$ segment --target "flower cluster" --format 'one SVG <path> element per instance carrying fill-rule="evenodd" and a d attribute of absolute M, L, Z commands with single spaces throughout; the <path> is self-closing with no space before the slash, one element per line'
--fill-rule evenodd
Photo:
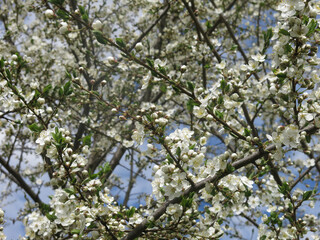
<path fill-rule="evenodd" d="M 4 213 L 2 209 L 0 209 L 0 224 L 3 224 L 4 222 L 4 218 L 3 220 L 4 216 Z M 6 238 L 6 237 L 3 232 L 3 228 L 4 227 L 0 226 L 0 239 L 1 239 L 5 240 Z"/>
<path fill-rule="evenodd" d="M 97 225 L 96 218 L 103 218 L 108 221 L 110 226 L 114 226 L 121 231 L 125 229 L 122 224 L 113 219 L 114 214 L 119 213 L 119 208 L 114 205 L 114 199 L 109 196 L 109 190 L 105 187 L 104 193 L 100 192 L 98 197 L 89 198 L 95 203 L 92 207 L 88 202 L 81 200 L 79 201 L 78 196 L 70 194 L 72 191 L 71 189 L 63 190 L 59 188 L 55 190 L 55 194 L 51 197 L 50 206 L 51 210 L 47 214 L 47 216 L 43 216 L 40 212 L 33 212 L 24 219 L 24 223 L 26 226 L 26 236 L 30 239 L 50 239 L 54 236 L 60 235 L 61 236 L 66 235 L 67 237 L 70 232 L 75 234 L 69 236 L 76 239 L 80 236 L 103 236 L 103 225 Z M 97 186 L 94 182 L 87 183 L 88 191 L 93 190 L 92 187 L 96 188 Z"/>
<path fill-rule="evenodd" d="M 253 225 L 260 239 L 300 239 L 319 234 L 317 214 L 304 214 L 319 202 L 318 190 L 320 109 L 319 2 L 315 0 L 251 1 L 242 2 L 229 0 L 203 1 L 116 0 L 100 1 L 80 0 L 76 1 L 54 0 L 47 1 L 15 0 L 1 3 L 0 66 L 0 182 L 4 190 L 0 200 L 5 202 L 19 189 L 24 191 L 28 203 L 18 217 L 24 219 L 26 239 L 217 239 L 224 236 L 244 239 L 245 226 Z M 51 187 L 53 195 L 46 201 L 44 196 Z M 0 224 L 4 221 L 0 209 Z M 1 227 L 0 238 L 4 238 Z"/>

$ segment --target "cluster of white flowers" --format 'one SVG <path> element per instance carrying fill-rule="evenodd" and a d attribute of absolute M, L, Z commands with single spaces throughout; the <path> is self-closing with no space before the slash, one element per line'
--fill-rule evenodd
<path fill-rule="evenodd" d="M 3 227 L 1 226 L 4 222 L 4 213 L 2 209 L 0 207 L 0 239 L 1 239 L 5 240 L 6 238 L 6 237 L 3 232 Z"/>
<path fill-rule="evenodd" d="M 169 198 L 170 199 L 180 196 L 183 192 L 185 190 L 189 187 L 190 187 L 190 183 L 187 181 L 185 172 L 181 172 L 174 164 L 166 164 L 160 167 L 156 165 L 154 168 L 155 173 L 154 175 L 154 179 L 152 182 L 153 193 L 156 198 L 160 201 L 163 200 L 163 196 L 165 196 Z"/>
<path fill-rule="evenodd" d="M 25 219 L 24 220 L 24 224 L 26 227 L 25 232 L 26 230 L 26 236 L 30 238 L 31 239 L 36 239 L 40 237 L 41 236 L 45 239 L 50 239 L 52 232 L 53 224 L 51 224 L 49 219 L 45 216 L 41 215 L 42 214 L 36 211 L 34 211 Z"/>
<path fill-rule="evenodd" d="M 54 236 L 68 234 L 74 232 L 70 237 L 77 239 L 79 235 L 83 236 L 103 236 L 103 225 L 99 225 L 96 219 L 101 217 L 108 221 L 109 226 L 113 226 L 122 232 L 125 228 L 124 225 L 113 218 L 113 215 L 121 210 L 114 204 L 114 198 L 109 196 L 109 191 L 106 187 L 103 192 L 99 191 L 99 197 L 96 196 L 89 198 L 95 203 L 91 205 L 91 203 L 83 200 L 77 199 L 79 196 L 70 194 L 70 191 L 59 189 L 55 189 L 55 193 L 51 198 L 50 205 L 51 211 L 47 213 L 47 216 L 43 216 L 40 212 L 33 212 L 24 219 L 24 223 L 26 227 L 26 236 L 30 239 L 50 239 Z M 92 190 L 98 186 L 96 184 L 97 180 L 93 180 L 87 183 L 88 191 Z M 90 228 L 93 223 L 96 227 L 94 228 Z"/>
<path fill-rule="evenodd" d="M 36 143 L 38 144 L 37 147 L 36 151 L 38 154 L 42 153 L 42 152 L 45 148 L 45 146 L 49 145 L 53 139 L 52 136 L 53 131 L 54 133 L 54 128 L 49 128 L 51 129 L 41 131 L 38 138 L 37 137 Z M 48 157 L 52 157 L 56 156 L 56 148 L 53 146 L 52 145 L 50 150 L 50 147 L 47 152 L 48 156 Z"/>
<path fill-rule="evenodd" d="M 298 128 L 294 125 L 290 125 L 285 127 L 282 126 L 278 127 L 277 132 L 272 132 L 272 136 L 268 135 L 267 136 L 268 139 L 275 144 L 276 148 L 274 155 L 273 154 L 274 159 L 279 160 L 283 157 L 284 152 L 282 146 L 282 144 L 290 148 L 297 148 L 300 144 L 301 139 L 300 134 Z"/>
<path fill-rule="evenodd" d="M 294 185 L 299 184 L 311 189 L 304 181 L 312 176 L 320 148 L 318 132 L 305 130 L 311 127 L 320 128 L 320 89 L 316 89 L 320 82 L 318 45 L 320 41 L 319 26 L 320 4 L 315 0 L 282 0 L 274 9 L 274 0 L 256 1 L 247 1 L 245 8 L 237 8 L 237 1 L 190 1 L 128 0 L 108 1 L 108 7 L 100 5 L 100 1 L 79 0 L 75 7 L 62 0 L 41 4 L 34 0 L 3 2 L 0 12 L 5 33 L 0 41 L 1 65 L 0 74 L 0 132 L 4 134 L 4 143 L 1 152 L 9 166 L 15 166 L 15 156 L 20 156 L 17 172 L 26 182 L 32 182 L 27 192 L 52 185 L 54 192 L 48 205 L 36 203 L 25 208 L 26 239 L 98 239 L 121 238 L 139 224 L 144 239 L 172 239 L 189 237 L 193 239 L 218 239 L 225 233 L 238 234 L 238 228 L 233 229 L 225 223 L 235 216 L 244 216 L 259 225 L 259 238 L 264 239 L 289 239 L 304 238 L 307 231 L 315 231 L 320 221 L 312 214 L 297 214 L 308 200 L 310 208 L 315 205 L 316 194 Z M 146 206 L 129 207 L 136 195 L 132 193 L 141 179 L 150 180 L 152 187 Z M 40 163 L 33 167 L 23 157 L 32 150 L 35 142 Z M 119 167 L 131 170 L 129 180 L 116 173 Z M 291 160 L 290 154 L 294 151 L 307 156 Z M 119 196 L 113 198 L 109 189 L 119 189 Z M 50 179 L 40 178 L 43 171 L 48 171 Z M 154 167 L 151 181 L 147 169 Z M 19 6 L 19 17 L 11 12 Z M 125 192 L 126 196 L 121 207 L 121 197 Z M 265 30 L 266 21 L 273 26 Z M 30 17 L 29 9 L 36 9 Z M 3 217 L 0 209 L 0 224 Z"/>
<path fill-rule="evenodd" d="M 135 127 L 136 125 L 136 130 L 133 131 L 132 138 L 134 141 L 138 143 L 138 145 L 142 145 L 144 140 L 144 126 L 138 122 L 136 122 Z"/>

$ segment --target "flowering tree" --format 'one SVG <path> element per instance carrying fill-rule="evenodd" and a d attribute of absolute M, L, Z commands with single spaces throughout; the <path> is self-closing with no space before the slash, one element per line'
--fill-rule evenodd
<path fill-rule="evenodd" d="M 2 203 L 18 190 L 24 191 L 27 202 L 19 217 L 24 219 L 26 235 L 23 239 L 199 239 L 242 238 L 243 225 L 255 226 L 258 239 L 318 239 L 320 221 L 312 209 L 319 201 L 320 146 L 319 141 L 320 105 L 318 45 L 320 41 L 319 20 L 320 6 L 317 0 L 250 0 L 130 0 L 41 0 L 5 0 L 0 3 L 1 38 L 0 51 L 0 124 L 2 141 L 0 158 L 1 184 L 7 186 L 1 197 Z M 139 179 L 145 179 L 144 184 L 152 186 L 152 193 L 133 194 Z M 49 203 L 41 199 L 41 192 L 48 188 L 52 189 Z M 127 173 L 127 179 L 120 178 L 119 172 Z M 0 224 L 5 215 L 0 209 Z"/>

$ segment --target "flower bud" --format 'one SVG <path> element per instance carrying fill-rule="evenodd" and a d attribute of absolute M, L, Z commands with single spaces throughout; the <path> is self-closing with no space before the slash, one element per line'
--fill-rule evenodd
<path fill-rule="evenodd" d="M 182 65 L 180 69 L 180 70 L 182 73 L 186 72 L 187 68 L 187 66 L 186 65 Z"/>
<path fill-rule="evenodd" d="M 107 59 L 108 63 L 114 65 L 116 63 L 118 62 L 113 58 L 115 57 L 109 56 Z"/>
<path fill-rule="evenodd" d="M 59 31 L 60 34 L 64 34 L 68 32 L 68 24 L 65 22 L 61 22 L 60 24 L 61 26 L 58 31 Z"/>
<path fill-rule="evenodd" d="M 41 98 L 38 98 L 37 102 L 42 105 L 43 104 L 45 103 L 45 99 L 40 97 Z"/>
<path fill-rule="evenodd" d="M 138 53 L 139 52 L 143 50 L 143 46 L 141 42 L 138 42 L 135 47 L 135 49 Z"/>
<path fill-rule="evenodd" d="M 100 30 L 102 28 L 102 24 L 100 20 L 95 20 L 92 25 L 93 29 L 96 30 Z"/>
<path fill-rule="evenodd" d="M 232 153 L 231 156 L 232 161 L 233 160 L 237 159 L 237 157 L 238 157 L 236 153 Z"/>
<path fill-rule="evenodd" d="M 51 9 L 47 9 L 44 13 L 47 18 L 51 18 L 54 17 L 54 13 Z"/>

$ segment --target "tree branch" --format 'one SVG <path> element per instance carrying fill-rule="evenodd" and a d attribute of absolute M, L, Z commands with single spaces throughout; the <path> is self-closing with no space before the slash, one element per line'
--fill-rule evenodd
<path fill-rule="evenodd" d="M 2 157 L 1 155 L 0 158 L 0 162 L 3 167 L 14 177 L 18 184 L 31 198 L 34 202 L 38 203 L 40 207 L 43 203 L 39 197 L 31 188 L 25 181 L 18 172 L 9 165 Z"/>
<path fill-rule="evenodd" d="M 201 33 L 205 41 L 210 48 L 212 52 L 218 61 L 220 63 L 222 60 L 220 56 L 216 50 L 215 49 L 205 32 L 200 23 L 194 14 L 192 10 L 186 1 L 187 0 L 182 0 L 190 16 L 194 22 L 196 26 L 196 27 Z"/>

